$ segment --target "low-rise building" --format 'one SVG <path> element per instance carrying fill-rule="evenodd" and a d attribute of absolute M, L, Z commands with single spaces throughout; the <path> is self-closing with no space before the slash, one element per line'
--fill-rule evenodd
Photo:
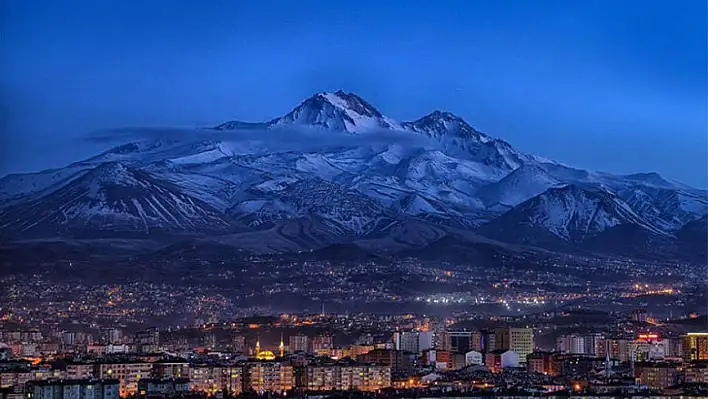
<path fill-rule="evenodd" d="M 555 363 L 553 357 L 553 353 L 547 352 L 533 352 L 527 356 L 527 371 L 534 373 L 539 373 L 553 376 L 558 374 L 558 370 L 554 367 Z"/>
<path fill-rule="evenodd" d="M 519 356 L 515 352 L 508 350 L 502 350 L 496 350 L 485 354 L 485 365 L 488 369 L 494 373 L 499 373 L 502 369 L 507 368 L 512 368 L 519 367 Z"/>
<path fill-rule="evenodd" d="M 465 364 L 466 366 L 475 365 L 484 365 L 484 357 L 482 353 L 477 351 L 472 350 L 472 351 L 467 352 L 465 355 Z"/>

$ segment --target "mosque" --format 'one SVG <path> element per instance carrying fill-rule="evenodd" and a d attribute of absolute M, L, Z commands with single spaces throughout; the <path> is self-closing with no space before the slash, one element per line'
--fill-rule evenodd
<path fill-rule="evenodd" d="M 268 350 L 261 350 L 259 336 L 256 341 L 255 354 L 257 360 L 262 360 L 271 361 L 276 359 L 275 355 L 272 351 Z M 279 347 L 279 352 L 281 359 L 284 355 L 284 351 L 285 347 L 284 346 L 283 335 L 281 331 L 281 337 Z"/>

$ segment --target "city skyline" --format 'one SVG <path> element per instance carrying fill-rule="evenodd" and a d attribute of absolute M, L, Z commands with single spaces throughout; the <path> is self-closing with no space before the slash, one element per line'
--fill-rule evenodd
<path fill-rule="evenodd" d="M 0 399 L 232 399 L 657 398 L 708 398 L 708 5 L 705 1 L 627 0 L 564 1 L 560 0 L 322 1 L 154 0 L 144 1 L 0 0 Z"/>

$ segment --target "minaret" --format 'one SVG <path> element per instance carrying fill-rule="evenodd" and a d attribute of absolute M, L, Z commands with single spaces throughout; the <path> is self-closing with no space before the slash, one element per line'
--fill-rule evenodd
<path fill-rule="evenodd" d="M 605 340 L 605 350 L 606 354 L 605 363 L 605 370 L 606 378 L 609 379 L 611 375 L 611 365 L 609 349 L 610 349 L 609 345 L 609 341 Z"/>
<path fill-rule="evenodd" d="M 281 337 L 279 347 L 280 352 L 280 356 L 281 358 L 284 357 L 284 349 L 283 332 L 281 328 Z"/>
<path fill-rule="evenodd" d="M 260 343 L 259 336 L 257 336 L 256 349 L 255 347 L 256 357 L 258 357 L 260 353 Z"/>

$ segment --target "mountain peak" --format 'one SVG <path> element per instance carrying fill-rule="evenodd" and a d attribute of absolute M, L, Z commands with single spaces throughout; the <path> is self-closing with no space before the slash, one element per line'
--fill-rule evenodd
<path fill-rule="evenodd" d="M 437 120 L 456 121 L 466 123 L 462 118 L 448 111 L 435 110 L 427 115 L 420 119 L 432 119 Z"/>
<path fill-rule="evenodd" d="M 377 109 L 357 95 L 339 90 L 335 92 L 320 92 L 307 99 L 286 115 L 269 122 L 268 126 L 285 126 L 300 125 L 313 126 L 330 130 L 344 131 L 355 133 L 377 129 L 400 129 L 398 123 L 382 114 Z"/>
<path fill-rule="evenodd" d="M 143 173 L 132 169 L 120 162 L 113 161 L 102 163 L 90 170 L 78 180 L 88 184 L 95 185 L 115 184 L 127 186 L 131 186 L 138 185 L 140 180 L 139 176 Z"/>
<path fill-rule="evenodd" d="M 418 119 L 412 122 L 407 122 L 403 124 L 404 128 L 410 129 L 427 135 L 436 138 L 440 138 L 444 136 L 453 136 L 481 142 L 486 142 L 491 140 L 489 137 L 477 131 L 462 118 L 450 112 L 438 110 L 435 110 L 429 114 Z"/>
<path fill-rule="evenodd" d="M 350 110 L 356 114 L 371 117 L 375 117 L 379 118 L 383 117 L 379 110 L 359 96 L 351 92 L 347 93 L 342 90 L 333 93 L 327 92 L 320 93 L 316 96 L 324 99 L 334 106 L 344 110 Z"/>

